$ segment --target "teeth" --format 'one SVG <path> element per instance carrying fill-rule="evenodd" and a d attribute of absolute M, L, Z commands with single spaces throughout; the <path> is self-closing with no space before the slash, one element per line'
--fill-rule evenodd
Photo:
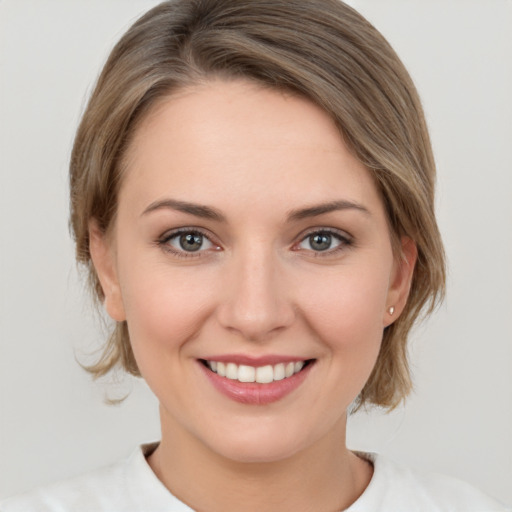
<path fill-rule="evenodd" d="M 266 366 L 256 368 L 256 382 L 261 383 L 269 383 L 273 381 L 273 368 L 270 364 Z"/>
<path fill-rule="evenodd" d="M 238 365 L 232 362 L 227 363 L 212 361 L 207 361 L 207 365 L 212 371 L 217 373 L 219 376 L 245 383 L 250 383 L 255 382 L 264 384 L 288 378 L 302 370 L 305 364 L 304 361 L 286 363 L 280 363 L 273 366 L 267 365 L 260 367 L 254 367 L 246 365 Z"/>
<path fill-rule="evenodd" d="M 281 363 L 274 366 L 273 376 L 273 380 L 281 380 L 285 378 L 285 365 Z"/>
<path fill-rule="evenodd" d="M 256 368 L 249 366 L 244 365 L 240 365 L 238 368 L 238 380 L 241 382 L 255 382 L 256 378 Z"/>
<path fill-rule="evenodd" d="M 220 362 L 218 362 L 217 365 L 217 372 L 219 376 L 225 377 L 226 375 L 226 368 L 224 363 Z M 212 369 L 213 371 L 213 368 Z"/>
<path fill-rule="evenodd" d="M 227 363 L 226 368 L 226 377 L 229 379 L 233 380 L 237 380 L 238 378 L 238 368 L 236 364 L 232 363 Z"/>

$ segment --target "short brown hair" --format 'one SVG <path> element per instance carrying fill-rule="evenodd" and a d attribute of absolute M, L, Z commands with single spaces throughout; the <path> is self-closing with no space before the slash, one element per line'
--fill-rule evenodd
<path fill-rule="evenodd" d="M 411 380 L 407 357 L 407 335 L 421 312 L 430 313 L 444 293 L 445 279 L 444 252 L 434 213 L 435 165 L 421 103 L 413 83 L 399 58 L 381 34 L 355 10 L 338 0 L 171 0 L 162 3 L 145 14 L 129 29 L 113 49 L 98 80 L 77 132 L 70 164 L 71 222 L 79 262 L 87 265 L 92 286 L 99 300 L 105 298 L 89 254 L 88 223 L 93 218 L 105 233 L 115 218 L 118 192 L 122 175 L 122 159 L 139 122 L 158 99 L 171 95 L 176 90 L 216 77 L 228 79 L 241 78 L 302 95 L 323 108 L 335 121 L 345 142 L 372 174 L 385 206 L 394 244 L 403 236 L 409 236 L 417 245 L 418 257 L 408 302 L 400 317 L 384 330 L 382 344 L 376 365 L 358 399 L 358 406 L 372 403 L 393 409 L 411 390 Z M 88 368 L 96 377 L 119 365 L 133 375 L 139 375 L 125 321 L 117 325 L 98 362 Z"/>

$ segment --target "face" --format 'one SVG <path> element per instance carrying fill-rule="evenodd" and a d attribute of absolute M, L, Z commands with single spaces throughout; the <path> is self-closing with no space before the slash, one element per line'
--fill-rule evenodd
<path fill-rule="evenodd" d="M 129 148 L 112 237 L 102 237 L 91 223 L 91 251 L 106 297 L 106 309 L 116 321 L 126 320 L 139 369 L 161 403 L 163 436 L 178 434 L 222 456 L 241 461 L 275 461 L 312 447 L 330 433 L 344 434 L 347 407 L 361 391 L 376 361 L 384 327 L 398 316 L 404 304 L 412 270 L 408 265 L 398 265 L 394 257 L 383 204 L 369 173 L 350 153 L 328 115 L 307 100 L 244 82 L 215 81 L 183 91 L 159 103 L 141 123 Z M 393 317 L 388 312 L 389 306 L 396 308 Z"/>

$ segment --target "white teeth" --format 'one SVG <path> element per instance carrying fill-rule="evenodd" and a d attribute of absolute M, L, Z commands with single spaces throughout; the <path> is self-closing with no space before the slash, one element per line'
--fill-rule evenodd
<path fill-rule="evenodd" d="M 284 363 L 279 363 L 273 366 L 267 365 L 259 367 L 255 367 L 246 365 L 238 365 L 232 362 L 226 363 L 214 361 L 206 361 L 207 365 L 212 371 L 217 373 L 219 376 L 245 383 L 250 383 L 255 382 L 265 384 L 288 378 L 302 370 L 306 362 L 302 361 Z"/>
<path fill-rule="evenodd" d="M 256 376 L 256 368 L 249 366 L 244 365 L 240 365 L 238 368 L 238 380 L 241 382 L 255 382 Z"/>
<path fill-rule="evenodd" d="M 281 363 L 274 366 L 274 373 L 273 380 L 281 380 L 285 378 L 285 364 Z"/>
<path fill-rule="evenodd" d="M 226 375 L 226 371 L 225 364 L 221 362 L 218 362 L 217 365 L 217 374 L 220 376 L 225 377 Z"/>
<path fill-rule="evenodd" d="M 256 368 L 256 382 L 261 383 L 269 383 L 273 381 L 274 371 L 273 373 L 273 368 L 270 364 L 266 366 Z"/>
<path fill-rule="evenodd" d="M 226 377 L 229 379 L 233 380 L 237 380 L 238 378 L 238 368 L 236 364 L 232 363 L 227 363 L 226 368 Z"/>

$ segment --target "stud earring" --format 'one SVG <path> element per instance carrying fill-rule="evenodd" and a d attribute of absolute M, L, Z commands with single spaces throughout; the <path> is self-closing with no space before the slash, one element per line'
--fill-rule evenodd
<path fill-rule="evenodd" d="M 390 315 L 393 315 L 395 311 L 395 310 L 394 306 L 390 306 L 392 307 L 389 307 L 388 311 Z"/>

